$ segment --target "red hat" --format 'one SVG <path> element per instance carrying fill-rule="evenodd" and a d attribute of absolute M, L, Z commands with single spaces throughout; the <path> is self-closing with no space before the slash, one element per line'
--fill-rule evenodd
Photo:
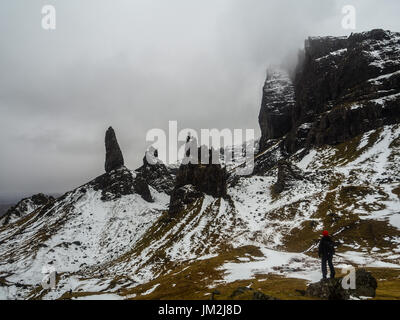
<path fill-rule="evenodd" d="M 329 236 L 329 232 L 326 230 L 325 229 L 322 233 L 323 236 Z"/>

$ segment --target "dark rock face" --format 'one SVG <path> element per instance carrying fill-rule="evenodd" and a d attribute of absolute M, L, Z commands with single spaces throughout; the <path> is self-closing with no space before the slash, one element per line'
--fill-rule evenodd
<path fill-rule="evenodd" d="M 151 203 L 152 199 L 151 194 L 148 186 L 144 179 L 138 174 L 135 178 L 131 171 L 124 167 L 108 173 L 106 173 L 98 177 L 89 183 L 88 185 L 93 187 L 95 191 L 101 190 L 102 194 L 101 200 L 105 201 L 109 201 L 120 198 L 122 196 L 136 193 L 142 196 L 143 199 Z"/>
<path fill-rule="evenodd" d="M 325 37 L 312 37 L 308 38 L 305 42 L 305 49 L 309 55 L 317 57 L 322 57 L 327 55 L 332 52 L 345 48 L 347 45 L 347 37 L 332 37 L 329 36 Z"/>
<path fill-rule="evenodd" d="M 347 38 L 324 37 L 320 38 L 310 38 L 306 41 L 304 65 L 300 68 L 295 80 L 296 103 L 292 113 L 292 128 L 285 142 L 286 149 L 292 153 L 304 147 L 315 146 L 326 144 L 334 145 L 345 141 L 367 131 L 386 125 L 400 122 L 400 34 L 382 30 L 374 30 L 364 33 L 354 34 Z"/>
<path fill-rule="evenodd" d="M 181 165 L 177 175 L 176 180 L 175 189 L 187 185 L 192 185 L 201 192 L 210 195 L 214 197 L 225 197 L 227 193 L 227 174 L 225 169 L 218 164 L 202 165 L 186 164 L 188 165 Z"/>
<path fill-rule="evenodd" d="M 169 195 L 171 194 L 174 188 L 175 178 L 165 165 L 156 157 L 156 150 L 151 154 L 147 153 L 143 159 L 143 164 L 140 168 L 136 170 L 141 176 L 147 184 L 151 186 L 159 192 L 164 192 Z M 149 157 L 150 161 L 147 160 Z"/>
<path fill-rule="evenodd" d="M 331 279 L 322 280 L 319 282 L 310 284 L 306 290 L 306 296 L 317 297 L 321 299 L 332 300 L 348 300 L 350 297 L 350 293 L 342 287 L 341 280 L 343 279 L 339 278 Z"/>
<path fill-rule="evenodd" d="M 105 170 L 107 173 L 119 168 L 123 166 L 124 165 L 124 161 L 122 153 L 117 140 L 116 137 L 115 133 L 112 127 L 109 127 L 107 131 L 106 130 L 105 141 L 106 155 L 105 166 Z"/>
<path fill-rule="evenodd" d="M 260 152 L 266 149 L 266 144 L 269 139 L 275 139 L 283 136 L 290 131 L 292 126 L 291 117 L 295 102 L 294 86 L 288 75 L 285 71 L 270 70 L 268 73 L 266 81 L 263 90 L 262 104 L 259 116 L 259 120 L 262 136 L 260 142 Z"/>
<path fill-rule="evenodd" d="M 134 191 L 138 194 L 142 196 L 142 198 L 148 202 L 153 202 L 153 201 L 149 187 L 149 186 L 144 177 L 140 174 L 138 174 L 134 182 Z"/>
<path fill-rule="evenodd" d="M 153 201 L 148 183 L 144 174 L 141 172 L 134 173 L 125 167 L 124 166 L 124 161 L 123 156 L 117 141 L 115 133 L 112 127 L 109 127 L 106 133 L 105 139 L 106 155 L 105 167 L 106 173 L 96 178 L 87 184 L 93 187 L 95 191 L 102 190 L 102 195 L 101 199 L 104 201 L 109 201 L 120 198 L 122 196 L 137 193 L 145 200 L 149 202 Z"/>
<path fill-rule="evenodd" d="M 378 29 L 367 32 L 354 34 L 348 37 L 319 37 L 306 39 L 304 55 L 298 66 L 292 84 L 288 76 L 282 76 L 282 72 L 275 72 L 267 77 L 259 119 L 262 136 L 260 143 L 260 151 L 265 150 L 269 139 L 284 138 L 284 149 L 289 155 L 301 149 L 328 144 L 333 145 L 341 143 L 363 133 L 383 126 L 400 122 L 400 34 Z"/>
<path fill-rule="evenodd" d="M 192 164 L 186 159 L 182 162 L 188 164 L 182 164 L 179 169 L 176 176 L 175 186 L 170 198 L 170 214 L 174 214 L 180 210 L 184 204 L 197 198 L 201 197 L 204 193 L 216 197 L 227 197 L 227 185 L 228 175 L 225 168 L 224 168 L 219 164 Z M 201 147 L 198 150 L 199 163 L 201 159 Z M 180 197 L 184 197 L 185 202 L 180 199 Z M 211 155 L 211 150 L 206 152 Z M 192 186 L 189 188 L 183 188 L 183 187 Z"/>
<path fill-rule="evenodd" d="M 273 192 L 278 194 L 290 188 L 293 183 L 297 180 L 301 180 L 304 179 L 304 176 L 300 169 L 292 164 L 288 161 L 284 160 L 280 160 L 278 163 L 278 167 L 277 182 L 271 187 L 273 188 Z"/>

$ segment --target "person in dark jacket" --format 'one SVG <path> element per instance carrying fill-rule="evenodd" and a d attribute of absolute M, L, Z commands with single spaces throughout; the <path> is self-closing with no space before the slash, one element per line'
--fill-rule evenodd
<path fill-rule="evenodd" d="M 335 252 L 335 244 L 331 237 L 329 236 L 329 232 L 325 230 L 322 234 L 323 236 L 320 241 L 319 246 L 319 256 L 321 259 L 322 269 L 323 279 L 327 279 L 327 263 L 328 263 L 330 271 L 330 278 L 334 278 L 335 276 L 335 272 L 332 260 Z"/>

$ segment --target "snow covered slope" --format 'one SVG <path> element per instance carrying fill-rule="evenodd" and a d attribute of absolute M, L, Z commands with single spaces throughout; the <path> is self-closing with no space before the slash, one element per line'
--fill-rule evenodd
<path fill-rule="evenodd" d="M 121 291 L 131 289 L 167 274 L 179 266 L 217 257 L 247 246 L 258 248 L 262 254 L 255 258 L 248 254 L 235 262 L 230 255 L 214 269 L 222 274 L 213 284 L 252 277 L 259 273 L 273 273 L 316 281 L 319 276 L 319 267 L 314 244 L 323 228 L 328 228 L 342 244 L 336 262 L 343 266 L 351 264 L 371 266 L 400 267 L 400 189 L 399 165 L 400 149 L 400 126 L 394 125 L 369 132 L 342 145 L 311 150 L 293 155 L 292 162 L 304 172 L 304 179 L 295 182 L 290 189 L 277 195 L 271 189 L 276 180 L 277 169 L 273 168 L 263 175 L 242 177 L 228 189 L 229 197 L 215 199 L 206 195 L 187 207 L 177 217 L 171 218 L 166 211 L 169 197 L 150 188 L 154 202 L 147 202 L 138 194 L 125 195 L 111 201 L 102 201 L 102 190 L 94 190 L 90 183 L 66 194 L 49 207 L 39 209 L 0 230 L 0 268 L 2 283 L 2 298 L 58 298 L 71 290 L 75 292 L 108 293 L 127 298 Z M 43 266 L 53 266 L 58 273 L 57 289 L 48 291 L 41 288 Z"/>

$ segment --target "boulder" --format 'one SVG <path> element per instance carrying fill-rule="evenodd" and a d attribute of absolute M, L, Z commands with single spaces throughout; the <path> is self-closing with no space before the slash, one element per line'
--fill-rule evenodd
<path fill-rule="evenodd" d="M 356 269 L 356 289 L 349 289 L 347 290 L 343 288 L 342 283 L 343 278 L 339 278 L 322 280 L 316 283 L 313 283 L 308 286 L 306 290 L 306 296 L 317 297 L 322 299 L 333 300 L 348 300 L 350 296 L 361 297 L 375 297 L 376 293 L 377 286 L 377 282 L 370 272 L 364 269 Z"/>
<path fill-rule="evenodd" d="M 205 158 L 212 159 L 214 150 L 205 150 L 203 147 L 198 148 L 197 156 L 190 155 L 185 157 L 176 175 L 174 190 L 172 192 L 170 200 L 169 213 L 174 214 L 180 211 L 183 207 L 183 205 L 192 202 L 205 194 L 211 195 L 216 198 L 221 197 L 226 197 L 227 193 L 228 175 L 225 168 L 218 164 L 209 163 L 207 164 L 201 163 Z M 196 164 L 192 163 L 193 158 L 198 156 L 198 163 Z"/>
<path fill-rule="evenodd" d="M 322 299 L 331 300 L 348 300 L 350 297 L 350 292 L 346 290 L 342 287 L 342 278 L 336 278 L 334 279 L 328 279 L 322 280 L 316 283 L 313 283 L 308 286 L 306 290 L 306 296 L 315 297 Z"/>
<path fill-rule="evenodd" d="M 377 281 L 372 275 L 371 273 L 364 269 L 360 269 L 356 270 L 356 288 L 355 290 L 351 290 L 351 294 L 355 296 L 362 297 L 360 296 L 369 297 L 375 297 L 376 293 L 376 290 L 378 286 Z"/>
<path fill-rule="evenodd" d="M 149 187 L 149 186 L 147 182 L 144 177 L 140 174 L 137 174 L 137 175 L 134 181 L 134 190 L 137 194 L 141 195 L 142 198 L 148 202 L 153 202 L 153 201 Z"/>

